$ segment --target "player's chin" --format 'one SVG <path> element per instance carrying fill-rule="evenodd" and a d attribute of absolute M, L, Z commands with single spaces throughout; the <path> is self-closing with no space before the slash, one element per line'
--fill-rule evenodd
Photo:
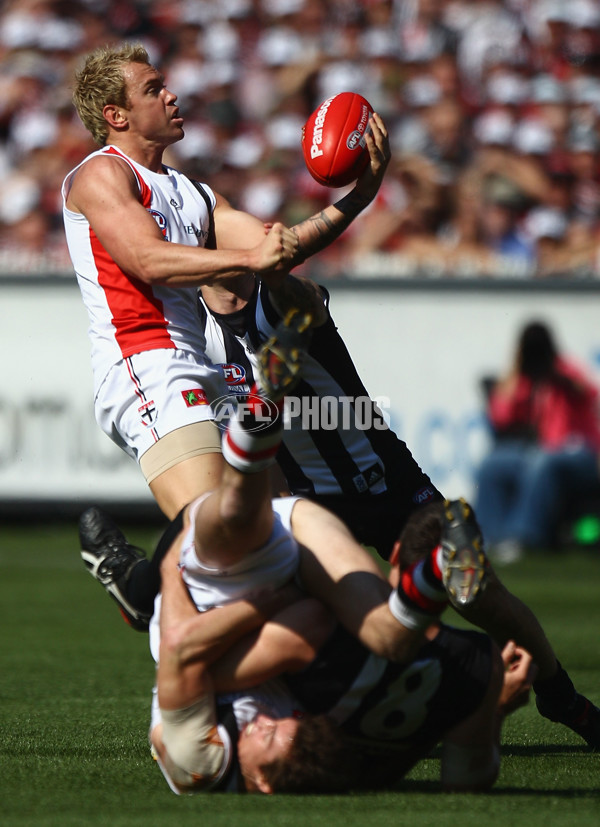
<path fill-rule="evenodd" d="M 172 126 L 169 132 L 169 143 L 174 143 L 179 141 L 185 136 L 185 132 L 182 126 Z"/>

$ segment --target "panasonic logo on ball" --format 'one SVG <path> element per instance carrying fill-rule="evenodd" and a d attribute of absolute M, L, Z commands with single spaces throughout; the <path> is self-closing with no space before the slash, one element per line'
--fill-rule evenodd
<path fill-rule="evenodd" d="M 314 159 L 323 155 L 323 151 L 320 147 L 322 140 L 322 136 L 324 121 L 329 107 L 334 98 L 332 97 L 323 102 L 317 113 L 314 124 L 313 131 L 312 142 L 310 151 L 311 159 Z"/>

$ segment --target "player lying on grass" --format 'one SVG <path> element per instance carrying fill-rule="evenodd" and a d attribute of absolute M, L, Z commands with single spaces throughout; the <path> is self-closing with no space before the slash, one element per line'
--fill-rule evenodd
<path fill-rule="evenodd" d="M 385 425 L 367 394 L 329 312 L 328 302 L 314 283 L 288 276 L 275 291 L 263 284 L 258 289 L 252 277 L 241 277 L 235 284 L 207 289 L 200 309 L 210 359 L 236 367 L 251 382 L 252 364 L 248 359 L 249 348 L 271 334 L 280 316 L 279 309 L 299 300 L 312 310 L 315 322 L 301 382 L 295 390 L 296 399 L 339 401 L 338 423 L 348 421 L 348 427 L 333 431 L 305 425 L 303 416 L 292 417 L 276 457 L 291 491 L 320 503 L 339 516 L 361 542 L 376 547 L 383 558 L 388 559 L 394 542 L 410 514 L 428 502 L 443 497 L 416 463 L 406 445 Z M 508 590 L 490 566 L 485 595 L 472 606 L 454 606 L 465 619 L 487 632 L 502 648 L 510 638 L 533 653 L 540 672 L 534 687 L 538 709 L 545 717 L 568 726 L 596 750 L 600 748 L 600 710 L 585 697 L 578 693 L 555 653 L 539 621 L 529 607 Z M 146 628 L 159 582 L 160 553 L 149 562 L 124 549 L 124 555 L 114 562 L 111 587 L 135 628 Z M 350 400 L 368 401 L 371 406 L 371 428 L 357 427 L 353 414 L 344 418 L 344 404 Z M 362 484 L 368 477 L 370 485 Z"/>
<path fill-rule="evenodd" d="M 376 548 L 382 557 L 388 560 L 395 540 L 405 526 L 407 518 L 429 502 L 444 499 L 413 458 L 406 444 L 387 428 L 365 388 L 331 316 L 327 294 L 310 281 L 289 275 L 275 290 L 264 284 L 257 285 L 246 303 L 239 297 L 247 294 L 238 283 L 235 294 L 222 287 L 202 288 L 201 318 L 207 332 L 208 354 L 213 362 L 238 362 L 251 377 L 248 341 L 256 348 L 271 333 L 284 307 L 303 296 L 316 320 L 301 383 L 295 391 L 296 401 L 309 401 L 311 411 L 338 403 L 330 413 L 332 420 L 345 424 L 336 430 L 324 429 L 302 415 L 291 416 L 277 459 L 289 490 L 320 503 L 342 519 L 360 542 Z M 510 638 L 531 652 L 540 671 L 534 687 L 537 708 L 544 717 L 567 726 L 596 750 L 600 749 L 600 710 L 582 694 L 577 692 L 533 611 L 507 588 L 490 566 L 485 595 L 469 607 L 456 602 L 454 607 L 465 619 L 487 632 L 502 648 Z M 354 405 L 370 414 L 371 427 L 358 427 Z M 351 403 L 350 416 L 343 406 Z"/>
<path fill-rule="evenodd" d="M 153 654 L 158 655 L 157 690 L 153 705 L 152 741 L 159 763 L 174 792 L 194 792 L 206 789 L 277 791 L 337 791 L 361 785 L 372 787 L 393 784 L 441 739 L 445 741 L 442 780 L 447 789 L 484 789 L 494 782 L 498 769 L 497 740 L 500 720 L 496 708 L 502 672 L 495 646 L 481 633 L 434 628 L 435 618 L 448 601 L 441 583 L 436 577 L 441 557 L 438 545 L 399 577 L 399 592 L 391 592 L 404 606 L 404 618 L 418 628 L 403 635 L 418 638 L 418 629 L 426 626 L 429 643 L 402 663 L 375 656 L 332 622 L 321 603 L 309 598 L 290 605 L 289 587 L 200 613 L 190 595 L 205 608 L 264 584 L 258 577 L 267 573 L 266 559 L 271 558 L 271 577 L 279 576 L 288 560 L 279 524 L 268 544 L 242 557 L 241 564 L 221 559 L 200 578 L 192 576 L 211 551 L 202 543 L 218 522 L 210 517 L 211 497 L 185 511 L 183 529 L 162 564 L 163 590 L 151 632 Z M 457 527 L 475 555 L 476 533 L 467 508 L 459 502 L 451 504 L 452 520 L 443 518 L 446 558 L 452 563 Z M 530 659 L 520 651 L 514 671 L 509 676 L 501 712 L 528 687 Z M 379 573 L 354 571 L 346 585 L 355 600 L 364 601 L 363 589 L 390 592 L 392 588 Z M 317 525 L 325 545 L 347 543 L 348 533 L 335 517 Z M 289 515 L 289 502 L 277 501 L 281 514 L 301 526 L 306 506 L 310 523 L 321 508 L 297 499 Z M 302 704 L 289 689 L 293 689 L 309 710 L 328 713 L 352 740 L 340 742 L 328 718 L 296 715 Z M 275 611 L 279 614 L 252 639 L 240 642 L 238 650 L 229 648 L 243 635 L 259 627 Z M 271 680 L 285 670 L 297 673 L 290 688 Z M 96 512 L 108 543 L 115 536 L 112 522 Z M 232 689 L 260 682 L 255 691 L 230 694 Z M 248 532 L 240 526 L 237 548 L 245 548 Z M 310 571 L 317 561 L 304 551 Z M 338 587 L 331 581 L 324 591 Z M 214 691 L 221 693 L 215 706 Z"/>
<path fill-rule="evenodd" d="M 320 601 L 298 595 L 294 603 L 287 588 L 199 613 L 179 571 L 186 534 L 180 536 L 164 559 L 157 687 L 150 736 L 160 767 L 174 792 L 189 793 L 209 789 L 272 792 L 332 792 L 393 786 L 442 740 L 441 780 L 444 790 L 486 790 L 495 782 L 499 768 L 499 736 L 503 715 L 527 701 L 533 670 L 530 655 L 509 643 L 501 656 L 492 640 L 480 633 L 455 630 L 434 622 L 426 629 L 427 640 L 412 659 L 400 664 L 375 656 L 339 626 Z M 432 550 L 442 542 L 452 545 L 458 523 L 464 537 L 474 536 L 463 502 L 435 507 L 438 531 Z M 401 574 L 416 586 L 430 561 L 431 552 L 418 560 L 422 574 L 417 575 L 412 562 Z M 437 614 L 444 592 L 440 582 L 430 589 Z"/>
<path fill-rule="evenodd" d="M 433 558 L 403 577 L 393 595 L 392 606 L 400 622 L 388 610 L 391 589 L 371 557 L 357 544 L 340 520 L 312 502 L 285 498 L 271 505 L 268 468 L 280 440 L 281 420 L 277 408 L 268 426 L 256 431 L 258 413 L 267 420 L 274 404 L 253 393 L 247 411 L 239 411 L 225 432 L 223 444 L 227 463 L 221 486 L 186 507 L 176 544 L 178 564 L 193 600 L 193 615 L 267 586 L 273 588 L 290 580 L 299 564 L 298 548 L 291 531 L 303 546 L 299 569 L 303 581 L 335 611 L 336 616 L 372 650 L 396 662 L 407 662 L 422 638 L 421 633 L 448 603 L 443 585 L 439 582 L 432 598 L 432 585 L 420 586 L 421 569 L 432 570 Z M 185 600 L 172 600 L 164 607 L 158 597 L 155 616 L 160 618 L 160 629 L 166 636 L 167 655 L 158 659 L 158 701 L 162 716 L 162 740 L 156 740 L 158 754 L 177 788 L 200 788 L 223 782 L 227 761 L 226 739 L 215 731 L 216 720 L 208 675 L 203 675 L 200 691 L 194 680 L 174 681 L 169 636 L 178 626 Z M 295 379 L 301 360 L 300 333 L 298 314 L 286 320 L 281 339 L 268 342 L 262 353 L 262 384 L 272 400 L 280 398 L 286 384 Z M 479 591 L 485 571 L 485 558 L 469 546 L 448 548 L 442 556 L 442 566 L 450 590 L 471 599 Z M 89 546 L 115 546 L 116 534 L 97 509 L 84 521 Z M 193 693 L 192 703 L 181 707 L 181 694 Z M 99 553 L 87 561 L 100 566 L 105 558 Z M 465 553 L 468 566 L 454 566 Z M 151 634 L 151 643 L 157 655 L 156 635 Z M 310 789 L 314 781 L 301 782 Z"/>

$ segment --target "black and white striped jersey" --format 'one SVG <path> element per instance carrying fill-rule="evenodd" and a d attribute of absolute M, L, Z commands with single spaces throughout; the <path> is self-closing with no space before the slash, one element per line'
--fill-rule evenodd
<path fill-rule="evenodd" d="M 350 527 L 360 541 L 380 547 L 382 541 L 370 539 L 375 530 L 374 519 L 381 526 L 382 519 L 389 525 L 390 539 L 413 509 L 441 496 L 418 466 L 407 447 L 387 425 L 375 403 L 369 396 L 329 312 L 326 323 L 313 330 L 301 381 L 286 400 L 283 440 L 277 458 L 291 493 L 304 496 L 322 503 L 339 515 Z M 243 309 L 227 315 L 212 313 L 200 296 L 199 310 L 207 345 L 207 355 L 212 362 L 221 365 L 232 394 L 246 394 L 252 381 L 254 355 L 260 344 L 273 334 L 281 317 L 270 302 L 267 288 L 261 285 Z M 372 511 L 377 502 L 380 512 Z"/>
<path fill-rule="evenodd" d="M 410 663 L 396 663 L 374 655 L 346 630 L 339 626 L 319 651 L 313 662 L 300 672 L 286 676 L 286 682 L 295 697 L 310 714 L 326 714 L 342 728 L 362 759 L 361 781 L 367 785 L 398 781 L 405 767 L 403 757 L 410 757 L 412 763 L 435 746 L 447 732 L 473 713 L 483 701 L 491 675 L 491 639 L 480 631 L 456 629 L 442 625 L 437 637 L 423 645 Z"/>
<path fill-rule="evenodd" d="M 346 348 L 330 316 L 325 325 L 314 330 L 301 381 L 286 402 L 283 443 L 277 458 L 292 492 L 306 496 L 376 494 L 386 490 L 386 474 L 385 455 L 396 440 L 359 378 Z M 244 394 L 251 380 L 253 355 L 259 344 L 271 335 L 280 318 L 269 302 L 267 292 L 257 290 L 247 307 L 229 316 L 212 314 L 201 299 L 202 314 L 207 344 L 207 354 L 212 361 L 221 365 L 231 391 Z M 359 422 L 356 415 L 357 405 L 361 405 Z M 362 424 L 366 419 L 372 426 L 365 428 Z"/>

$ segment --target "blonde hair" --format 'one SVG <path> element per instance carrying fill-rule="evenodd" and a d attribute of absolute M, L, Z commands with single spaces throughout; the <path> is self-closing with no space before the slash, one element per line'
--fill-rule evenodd
<path fill-rule="evenodd" d="M 104 105 L 111 104 L 126 107 L 128 102 L 125 80 L 123 74 L 123 67 L 131 63 L 150 64 L 148 52 L 141 44 L 126 44 L 118 48 L 107 46 L 97 48 L 86 57 L 83 67 L 76 73 L 72 100 L 81 120 L 97 144 L 104 146 L 108 136 L 108 127 L 103 114 Z"/>

